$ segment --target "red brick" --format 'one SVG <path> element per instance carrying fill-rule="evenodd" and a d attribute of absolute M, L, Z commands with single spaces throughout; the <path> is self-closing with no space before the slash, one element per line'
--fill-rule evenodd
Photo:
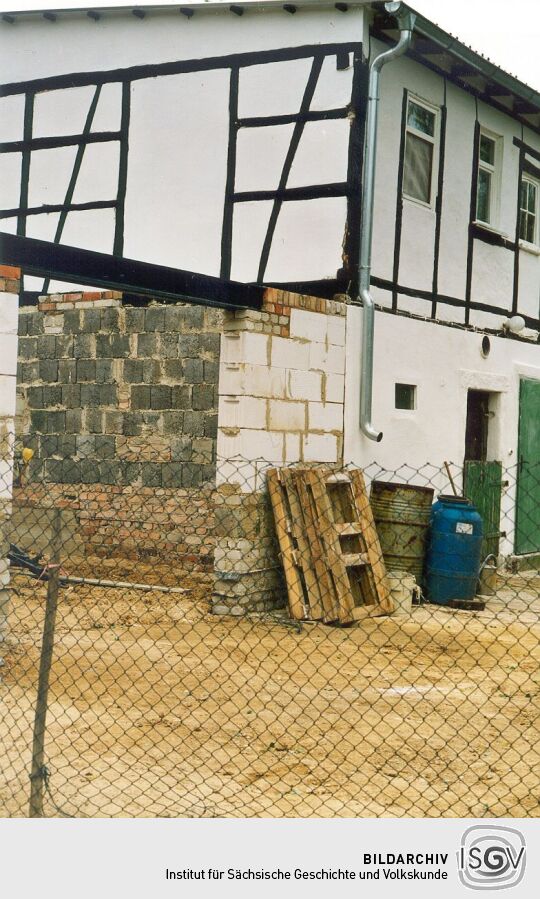
<path fill-rule="evenodd" d="M 20 280 L 21 274 L 21 268 L 5 265 L 0 265 L 0 278 Z"/>

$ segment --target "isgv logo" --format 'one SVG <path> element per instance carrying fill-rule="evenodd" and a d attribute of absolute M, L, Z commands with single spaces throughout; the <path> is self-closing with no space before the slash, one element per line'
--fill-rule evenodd
<path fill-rule="evenodd" d="M 526 848 L 524 836 L 517 830 L 501 826 L 476 825 L 467 829 L 463 835 L 457 857 L 460 882 L 466 887 L 479 890 L 500 890 L 512 887 L 521 881 L 525 873 L 526 857 Z"/>

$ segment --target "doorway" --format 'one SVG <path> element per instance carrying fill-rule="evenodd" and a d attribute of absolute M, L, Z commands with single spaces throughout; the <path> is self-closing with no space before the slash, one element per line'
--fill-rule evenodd
<path fill-rule="evenodd" d="M 502 465 L 500 461 L 490 460 L 489 457 L 493 442 L 493 431 L 498 409 L 498 394 L 480 390 L 469 390 L 467 396 L 467 412 L 465 436 L 464 476 L 464 494 L 475 506 L 483 519 L 484 535 L 482 550 L 482 558 L 492 555 L 497 556 L 499 551 L 502 481 Z"/>

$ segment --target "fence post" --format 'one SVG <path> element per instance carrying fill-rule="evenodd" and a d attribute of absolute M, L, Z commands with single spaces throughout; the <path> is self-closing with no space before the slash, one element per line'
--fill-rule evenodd
<path fill-rule="evenodd" d="M 39 674 L 33 736 L 29 817 L 43 817 L 43 795 L 45 782 L 44 759 L 44 750 L 49 682 L 54 644 L 55 625 L 58 599 L 59 573 L 61 542 L 61 514 L 59 509 L 54 509 L 52 519 L 50 566 L 48 572 L 47 593 Z"/>

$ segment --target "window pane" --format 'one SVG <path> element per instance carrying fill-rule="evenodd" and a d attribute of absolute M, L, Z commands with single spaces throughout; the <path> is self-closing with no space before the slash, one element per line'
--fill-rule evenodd
<path fill-rule="evenodd" d="M 434 136 L 435 130 L 435 114 L 412 101 L 409 101 L 408 110 L 407 124 L 412 127 L 430 136 Z"/>
<path fill-rule="evenodd" d="M 536 209 L 536 185 L 530 182 L 526 182 L 528 190 L 528 199 L 527 208 L 530 213 L 535 213 Z"/>
<path fill-rule="evenodd" d="M 526 240 L 527 226 L 527 214 L 522 208 L 520 211 L 519 236 L 520 240 Z"/>
<path fill-rule="evenodd" d="M 477 198 L 477 204 L 476 217 L 478 221 L 490 223 L 490 206 L 491 184 L 491 174 L 483 169 L 479 169 L 478 175 Z"/>
<path fill-rule="evenodd" d="M 535 243 L 535 217 L 530 214 L 527 217 L 526 240 L 531 243 Z"/>
<path fill-rule="evenodd" d="M 480 139 L 480 160 L 494 166 L 495 158 L 495 141 L 481 134 Z"/>
<path fill-rule="evenodd" d="M 433 154 L 433 145 L 425 140 L 407 132 L 406 140 L 403 191 L 408 196 L 429 203 L 431 199 L 431 189 Z"/>
<path fill-rule="evenodd" d="M 398 409 L 414 410 L 416 407 L 416 386 L 414 385 L 395 383 L 395 408 Z"/>

